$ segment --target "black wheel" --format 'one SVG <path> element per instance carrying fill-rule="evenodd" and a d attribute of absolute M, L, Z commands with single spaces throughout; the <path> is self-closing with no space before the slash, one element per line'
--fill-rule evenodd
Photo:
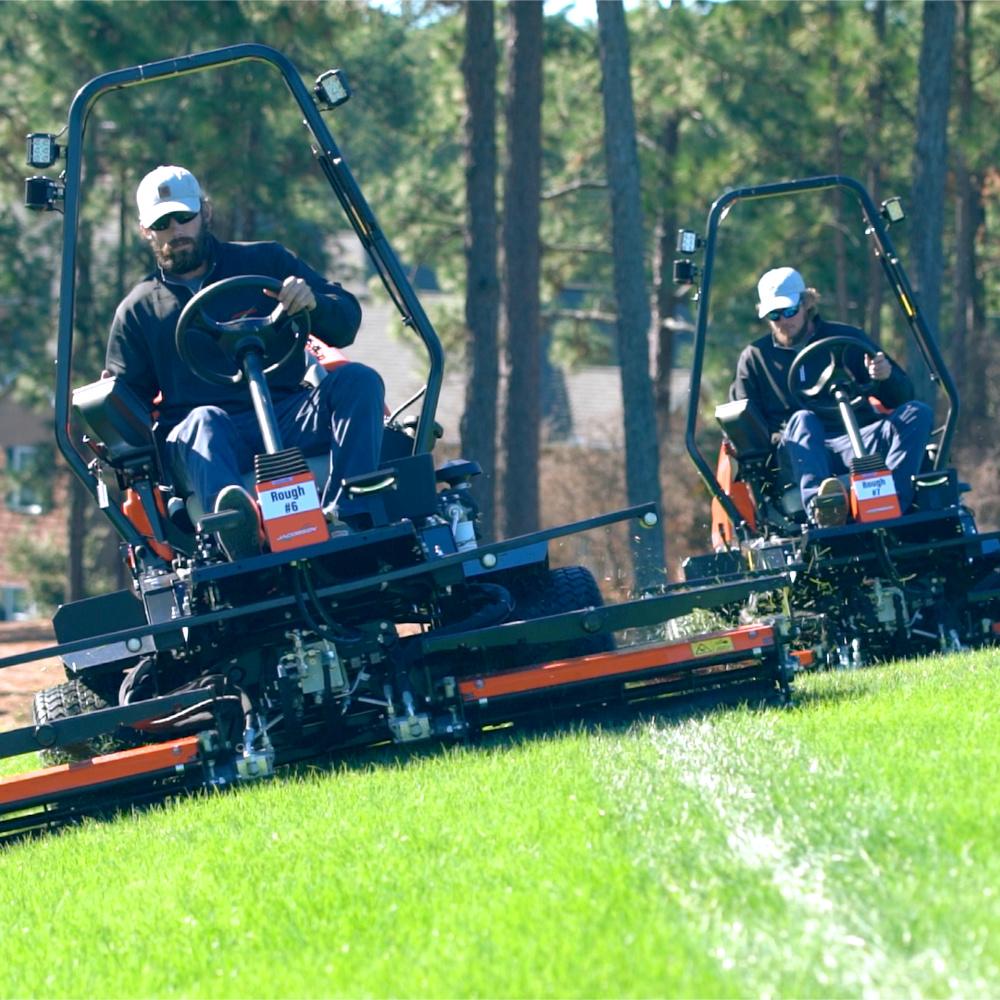
<path fill-rule="evenodd" d="M 513 581 L 509 588 L 516 603 L 510 620 L 532 620 L 587 608 L 603 606 L 603 598 L 595 579 L 588 569 L 579 566 L 560 568 L 546 571 Z M 574 640 L 534 645 L 517 657 L 522 663 L 534 663 L 563 658 L 569 658 L 611 651 L 615 648 L 613 633 L 599 633 Z"/>
<path fill-rule="evenodd" d="M 73 680 L 38 692 L 34 697 L 32 708 L 32 717 L 36 726 L 53 723 L 103 709 L 112 706 L 102 696 L 79 680 Z M 126 739 L 118 732 L 55 748 L 40 750 L 39 755 L 45 766 L 82 760 L 135 746 L 136 742 Z"/>

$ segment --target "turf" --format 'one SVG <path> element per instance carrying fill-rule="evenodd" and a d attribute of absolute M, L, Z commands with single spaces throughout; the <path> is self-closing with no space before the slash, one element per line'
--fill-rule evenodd
<path fill-rule="evenodd" d="M 1000 857 L 996 845 L 1000 819 L 1000 671 L 993 652 L 800 678 L 796 708 L 648 718 L 620 728 L 572 730 L 301 775 L 221 796 L 208 796 L 0 850 L 0 996 L 210 997 L 987 996 L 1000 994 Z"/>

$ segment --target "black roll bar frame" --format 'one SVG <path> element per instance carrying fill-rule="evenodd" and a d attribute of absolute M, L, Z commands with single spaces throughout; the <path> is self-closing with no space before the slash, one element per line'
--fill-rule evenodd
<path fill-rule="evenodd" d="M 97 76 L 76 91 L 68 117 L 64 182 L 64 222 L 54 410 L 56 443 L 71 469 L 96 500 L 99 495 L 99 480 L 72 442 L 70 429 L 71 379 L 76 282 L 76 238 L 81 206 L 84 135 L 88 118 L 97 100 L 109 92 L 246 61 L 266 62 L 277 69 L 301 109 L 319 165 L 407 327 L 416 330 L 428 354 L 429 371 L 413 447 L 413 454 L 430 452 L 434 439 L 434 419 L 443 379 L 444 357 L 441 343 L 399 261 L 360 190 L 321 113 L 316 100 L 291 61 L 275 49 L 256 43 L 245 43 L 117 70 Z M 120 535 L 131 545 L 140 545 L 144 538 L 114 504 L 102 508 Z"/>
<path fill-rule="evenodd" d="M 748 201 L 837 188 L 845 190 L 854 196 L 860 206 L 867 236 L 889 282 L 901 311 L 908 323 L 920 349 L 933 381 L 941 385 L 947 398 L 948 407 L 933 467 L 939 469 L 947 464 L 960 406 L 957 390 L 931 331 L 918 306 L 917 300 L 890 238 L 880 212 L 863 186 L 853 178 L 843 175 L 825 175 L 816 177 L 732 189 L 718 198 L 710 208 L 703 245 L 704 253 L 699 284 L 699 303 L 694 337 L 685 443 L 688 453 L 706 486 L 722 506 L 738 534 L 746 535 L 746 521 L 719 482 L 714 471 L 700 451 L 696 438 L 697 422 L 718 232 L 722 222 L 738 201 Z"/>

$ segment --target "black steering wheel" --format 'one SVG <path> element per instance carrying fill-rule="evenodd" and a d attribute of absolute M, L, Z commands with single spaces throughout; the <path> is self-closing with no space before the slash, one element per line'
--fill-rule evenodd
<path fill-rule="evenodd" d="M 855 407 L 865 400 L 878 384 L 875 380 L 860 381 L 847 365 L 845 356 L 850 349 L 864 351 L 873 357 L 881 350 L 867 338 L 842 335 L 821 338 L 803 348 L 795 355 L 788 372 L 787 382 L 789 393 L 798 404 L 819 414 L 837 414 L 839 410 L 834 394 L 837 389 L 847 393 L 851 407 Z M 829 360 L 822 372 L 811 385 L 801 387 L 798 383 L 799 373 L 806 362 L 813 358 L 825 354 Z"/>
<path fill-rule="evenodd" d="M 205 381 L 218 385 L 238 384 L 244 377 L 241 361 L 249 350 L 259 354 L 265 375 L 273 372 L 304 348 L 310 327 L 310 310 L 303 310 L 290 317 L 280 302 L 268 316 L 260 317 L 249 316 L 221 322 L 210 317 L 207 307 L 213 301 L 240 288 L 279 291 L 283 285 L 280 280 L 264 275 L 242 275 L 223 280 L 203 288 L 187 303 L 177 322 L 175 340 L 178 354 L 196 375 Z M 210 359 L 193 351 L 192 338 L 197 331 L 206 334 L 218 344 L 220 361 L 229 363 L 228 370 L 212 366 Z"/>

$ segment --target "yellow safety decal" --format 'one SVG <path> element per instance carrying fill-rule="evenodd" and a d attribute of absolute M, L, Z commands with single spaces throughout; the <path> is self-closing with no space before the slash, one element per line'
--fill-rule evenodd
<path fill-rule="evenodd" d="M 718 637 L 694 641 L 691 644 L 692 654 L 696 656 L 701 656 L 715 653 L 732 651 L 734 647 L 733 639 L 727 636 Z"/>

